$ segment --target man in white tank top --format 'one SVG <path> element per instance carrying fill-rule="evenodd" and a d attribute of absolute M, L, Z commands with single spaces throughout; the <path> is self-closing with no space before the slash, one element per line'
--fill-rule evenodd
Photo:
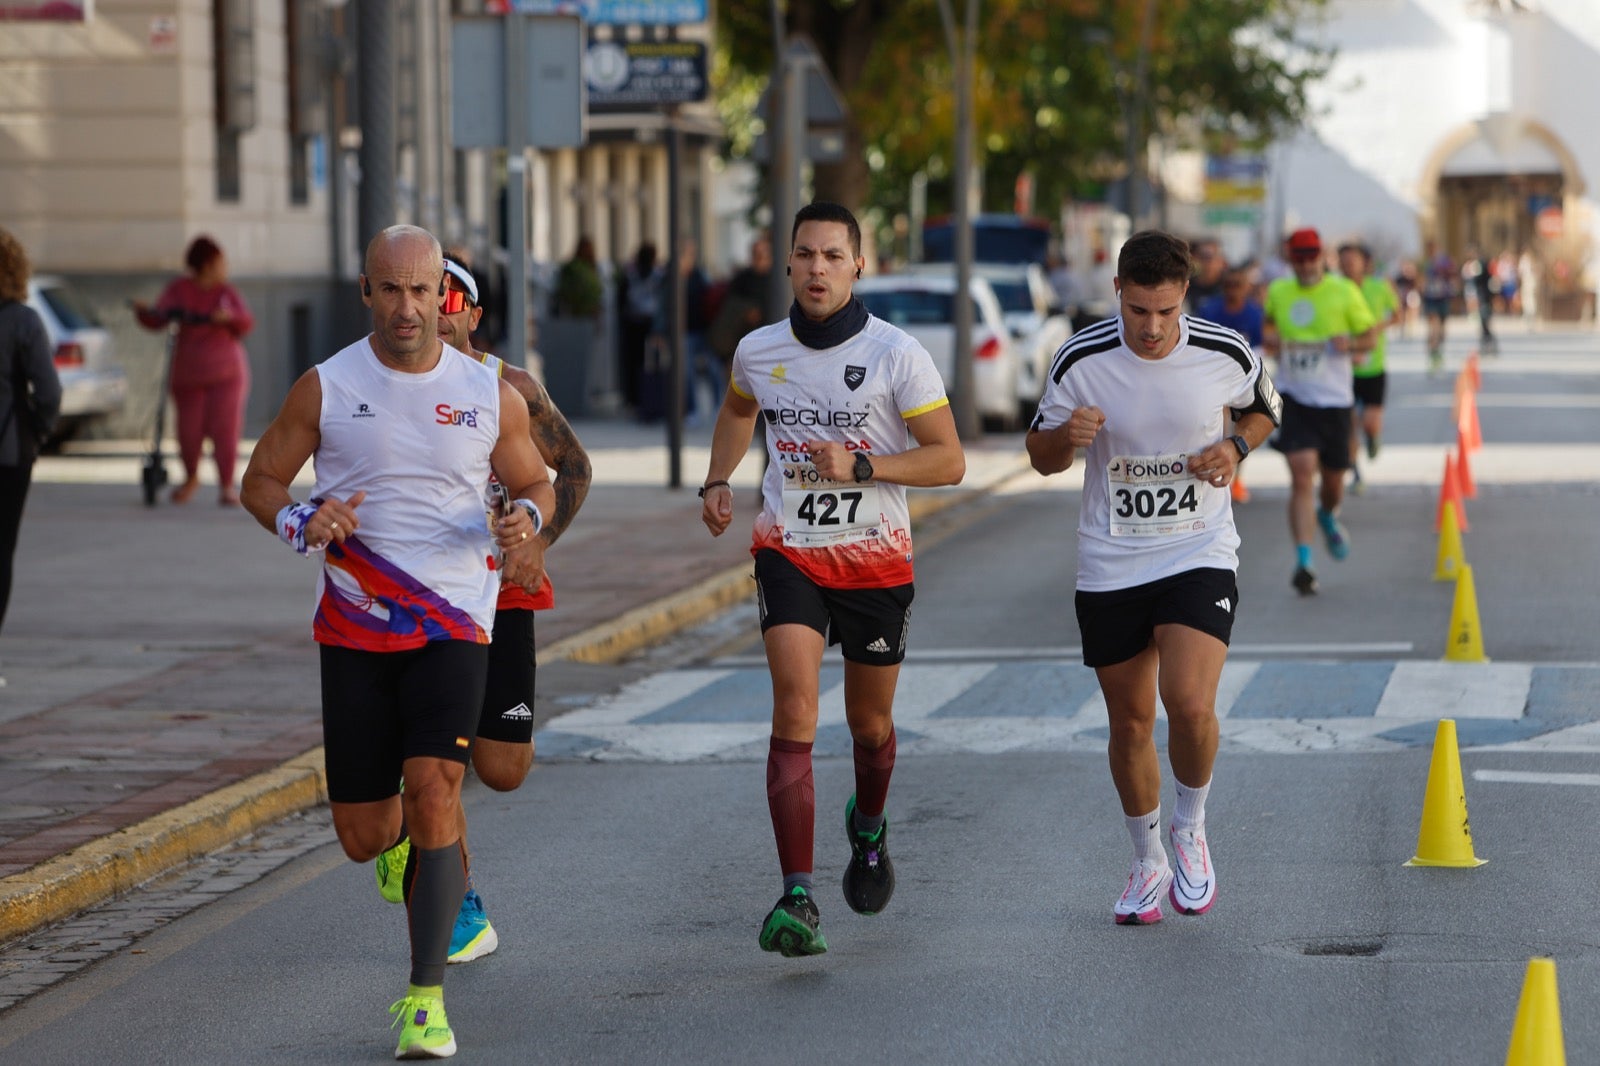
<path fill-rule="evenodd" d="M 395 225 L 369 244 L 360 291 L 372 314 L 374 332 L 302 375 L 254 450 L 243 480 L 242 503 L 258 521 L 301 554 L 322 554 L 313 634 L 320 646 L 325 751 L 333 824 L 350 859 L 369 862 L 406 834 L 413 844 L 403 879 L 412 949 L 411 987 L 391 1008 L 402 1028 L 396 1057 L 448 1057 L 456 1050 L 441 995 L 452 928 L 466 884 L 459 832 L 461 783 L 481 710 L 495 599 L 503 579 L 535 590 L 544 579 L 536 535 L 555 502 L 547 468 L 530 439 L 526 405 L 511 386 L 478 361 L 441 343 L 436 328 L 445 275 L 441 247 L 425 229 Z M 513 491 L 517 505 L 489 525 L 483 495 L 491 472 Z M 315 457 L 317 481 L 310 502 L 297 503 L 288 490 L 297 473 Z"/>

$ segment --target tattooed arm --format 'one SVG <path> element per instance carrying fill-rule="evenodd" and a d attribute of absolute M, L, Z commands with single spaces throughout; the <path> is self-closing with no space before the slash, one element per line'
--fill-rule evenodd
<path fill-rule="evenodd" d="M 556 498 L 555 514 L 547 518 L 540 534 L 547 546 L 553 545 L 572 521 L 587 495 L 592 479 L 591 462 L 567 420 L 553 402 L 544 386 L 525 370 L 506 364 L 504 370 L 505 379 L 527 402 L 532 440 L 545 462 L 556 475 L 554 487 Z"/>

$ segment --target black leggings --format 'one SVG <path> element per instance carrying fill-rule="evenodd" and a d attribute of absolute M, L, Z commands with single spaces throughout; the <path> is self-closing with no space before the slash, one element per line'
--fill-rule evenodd
<path fill-rule="evenodd" d="M 0 627 L 3 627 L 12 586 L 13 558 L 17 543 L 21 519 L 31 480 L 32 463 L 19 466 L 0 466 Z"/>

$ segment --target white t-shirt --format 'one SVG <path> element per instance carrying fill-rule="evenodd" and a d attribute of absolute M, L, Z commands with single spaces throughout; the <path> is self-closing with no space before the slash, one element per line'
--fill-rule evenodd
<path fill-rule="evenodd" d="M 322 397 L 313 499 L 368 494 L 356 509 L 360 530 L 324 553 L 313 633 L 319 643 L 373 651 L 408 650 L 435 640 L 489 642 L 499 581 L 483 498 L 491 473 L 490 456 L 499 435 L 499 381 L 496 372 L 446 344 L 437 366 L 424 374 L 406 373 L 383 366 L 364 337 L 317 366 Z"/>
<path fill-rule="evenodd" d="M 767 447 L 771 461 L 763 481 L 763 510 L 755 521 L 752 552 L 765 547 L 780 551 L 820 586 L 834 588 L 886 588 L 911 583 L 914 567 L 905 486 L 872 481 L 863 484 L 821 481 L 805 445 L 812 440 L 843 441 L 850 450 L 872 456 L 904 452 L 914 444 L 905 421 L 948 404 L 943 381 L 926 350 L 911 335 L 871 315 L 863 329 L 844 343 L 828 349 L 811 349 L 793 337 L 788 319 L 752 331 L 740 341 L 733 360 L 732 387 L 742 396 L 755 399 L 766 416 Z"/>
<path fill-rule="evenodd" d="M 1229 490 L 1189 476 L 1187 458 L 1225 438 L 1225 408 L 1249 408 L 1263 367 L 1247 341 L 1235 331 L 1184 314 L 1178 344 L 1161 360 L 1142 359 L 1124 344 L 1121 316 L 1092 326 L 1075 336 L 1058 354 L 1032 428 L 1047 431 L 1065 423 L 1077 407 L 1096 406 L 1105 414 L 1105 424 L 1083 454 L 1084 488 L 1080 511 L 1077 588 L 1083 592 L 1126 589 L 1199 568 L 1236 570 L 1239 539 L 1233 521 Z"/>

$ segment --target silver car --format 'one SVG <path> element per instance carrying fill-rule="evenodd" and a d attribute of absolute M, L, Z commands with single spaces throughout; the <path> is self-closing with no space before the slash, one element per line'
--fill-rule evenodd
<path fill-rule="evenodd" d="M 55 367 L 63 389 L 61 416 L 52 439 L 64 441 L 90 420 L 119 412 L 126 401 L 128 390 L 126 373 L 116 359 L 112 335 L 102 324 L 84 299 L 60 277 L 36 276 L 29 279 L 27 304 L 40 315 L 53 351 Z"/>

